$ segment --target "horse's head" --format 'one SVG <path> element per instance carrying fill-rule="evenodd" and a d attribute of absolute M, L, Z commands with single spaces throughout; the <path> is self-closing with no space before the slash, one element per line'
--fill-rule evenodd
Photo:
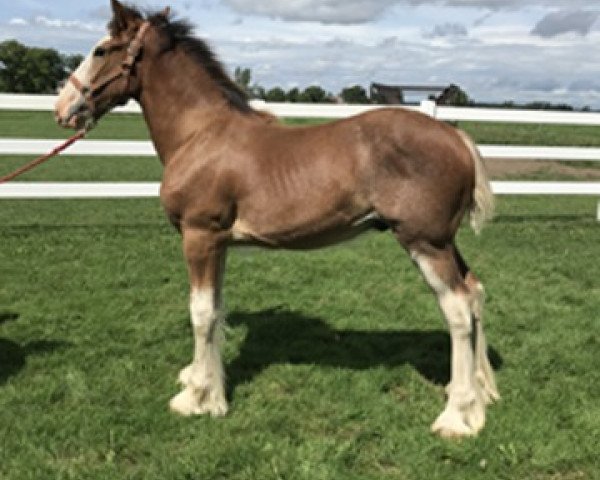
<path fill-rule="evenodd" d="M 113 17 L 108 26 L 110 34 L 99 41 L 89 54 L 72 74 L 60 92 L 55 107 L 55 118 L 59 125 L 70 128 L 89 128 L 92 124 L 115 106 L 124 104 L 131 98 L 137 96 L 140 88 L 140 70 L 146 38 L 151 25 L 138 11 L 123 5 L 118 0 L 111 0 Z M 164 15 L 168 16 L 168 9 Z"/>

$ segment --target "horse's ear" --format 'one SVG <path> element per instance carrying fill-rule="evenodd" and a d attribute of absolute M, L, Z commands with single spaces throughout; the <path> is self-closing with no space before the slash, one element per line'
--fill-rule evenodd
<path fill-rule="evenodd" d="M 126 30 L 130 22 L 136 19 L 136 18 L 131 9 L 128 8 L 122 4 L 117 0 L 111 0 L 111 5 L 113 13 L 113 18 L 110 23 L 111 29 L 113 33 L 120 32 Z"/>

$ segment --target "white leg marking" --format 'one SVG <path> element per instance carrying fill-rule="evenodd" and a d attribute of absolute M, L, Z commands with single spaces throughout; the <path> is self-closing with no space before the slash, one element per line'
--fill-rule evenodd
<path fill-rule="evenodd" d="M 475 318 L 475 365 L 476 377 L 482 389 L 483 397 L 487 405 L 501 399 L 496 385 L 494 373 L 487 354 L 487 344 L 483 328 L 482 318 L 485 295 L 484 289 L 482 283 L 477 283 L 475 290 L 472 294 L 471 305 L 472 311 Z"/>
<path fill-rule="evenodd" d="M 485 422 L 485 406 L 479 386 L 475 379 L 474 354 L 471 341 L 471 312 L 468 299 L 465 295 L 455 292 L 439 278 L 427 257 L 413 254 L 413 258 L 420 268 L 425 278 L 438 297 L 438 302 L 447 322 L 450 332 L 452 346 L 451 361 L 451 381 L 447 388 L 448 400 L 445 409 L 438 417 L 431 427 L 433 432 L 445 437 L 456 437 L 474 435 L 482 428 Z"/>
<path fill-rule="evenodd" d="M 171 400 L 170 408 L 174 411 L 183 415 L 188 415 L 209 413 L 214 416 L 220 416 L 227 413 L 227 405 L 224 392 L 224 376 L 219 347 L 220 334 L 219 330 L 220 316 L 215 306 L 215 297 L 213 289 L 193 290 L 190 300 L 190 311 L 195 340 L 195 349 L 193 362 L 179 372 L 179 380 L 184 386 L 184 390 Z"/>

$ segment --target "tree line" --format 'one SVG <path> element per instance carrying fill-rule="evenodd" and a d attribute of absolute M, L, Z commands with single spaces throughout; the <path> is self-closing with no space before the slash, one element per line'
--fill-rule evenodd
<path fill-rule="evenodd" d="M 9 40 L 0 43 L 0 92 L 20 93 L 43 94 L 55 93 L 57 87 L 77 66 L 84 58 L 80 55 L 65 55 L 60 53 L 55 49 L 28 47 L 15 40 Z"/>
<path fill-rule="evenodd" d="M 80 55 L 65 55 L 52 48 L 46 48 L 28 47 L 15 40 L 0 41 L 0 92 L 9 93 L 47 94 L 55 93 L 59 85 L 71 72 L 75 70 L 84 57 Z M 319 86 L 310 86 L 302 90 L 295 88 L 285 91 L 281 88 L 277 87 L 267 90 L 252 82 L 250 69 L 238 67 L 235 71 L 235 80 L 248 94 L 252 98 L 260 98 L 274 102 L 326 103 L 336 101 L 336 97 Z M 371 103 L 367 93 L 363 87 L 357 86 L 344 89 L 339 96 L 348 103 Z"/>
<path fill-rule="evenodd" d="M 79 64 L 83 59 L 83 55 L 65 55 L 54 49 L 31 47 L 26 46 L 15 40 L 0 41 L 0 92 L 13 93 L 48 94 L 55 93 L 58 86 Z M 252 71 L 248 68 L 237 67 L 234 72 L 234 79 L 250 98 L 262 99 L 269 102 L 318 103 L 341 103 L 354 104 L 387 103 L 381 98 L 372 96 L 360 85 L 345 87 L 337 95 L 327 91 L 319 85 L 312 85 L 302 89 L 295 87 L 285 90 L 278 86 L 267 89 L 252 80 Z M 455 85 L 450 85 L 457 90 L 448 105 L 501 107 L 505 108 L 520 108 L 552 110 L 574 110 L 572 106 L 565 104 L 555 104 L 548 102 L 534 102 L 522 104 L 507 102 L 492 104 L 483 104 L 472 101 L 464 91 Z M 589 110 L 589 106 L 582 109 Z"/>
<path fill-rule="evenodd" d="M 247 93 L 250 98 L 261 99 L 270 102 L 313 103 L 337 103 L 341 101 L 345 103 L 362 104 L 373 103 L 367 92 L 362 86 L 358 85 L 344 88 L 337 96 L 318 85 L 312 85 L 307 87 L 302 90 L 296 87 L 285 90 L 278 86 L 268 89 L 252 81 L 252 71 L 248 68 L 237 67 L 234 72 L 234 78 L 237 84 Z"/>

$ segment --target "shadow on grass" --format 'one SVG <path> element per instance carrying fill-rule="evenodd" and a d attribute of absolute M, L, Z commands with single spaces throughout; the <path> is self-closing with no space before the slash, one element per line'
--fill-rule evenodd
<path fill-rule="evenodd" d="M 67 345 L 67 343 L 58 341 L 49 341 L 43 340 L 30 342 L 24 345 L 20 345 L 12 340 L 0 338 L 0 386 L 4 384 L 10 377 L 16 374 L 23 368 L 26 363 L 27 357 L 54 351 Z M 10 321 L 14 321 L 19 318 L 19 314 L 11 312 L 0 312 L 0 324 Z"/>
<path fill-rule="evenodd" d="M 19 314 L 14 312 L 0 312 L 0 325 L 6 322 L 10 321 L 14 321 L 18 319 L 19 318 Z"/>
<path fill-rule="evenodd" d="M 249 330 L 237 358 L 226 367 L 230 397 L 238 385 L 250 381 L 265 368 L 273 364 L 311 364 L 362 370 L 380 366 L 392 367 L 410 364 L 428 381 L 443 385 L 449 383 L 450 359 L 450 340 L 447 332 L 440 330 L 431 331 L 415 330 L 384 331 L 334 330 L 321 319 L 307 317 L 298 313 L 277 309 L 272 309 L 254 313 L 233 312 L 228 317 L 228 323 L 232 326 L 245 325 Z M 492 348 L 488 348 L 489 357 L 495 371 L 502 366 L 502 357 Z"/>

